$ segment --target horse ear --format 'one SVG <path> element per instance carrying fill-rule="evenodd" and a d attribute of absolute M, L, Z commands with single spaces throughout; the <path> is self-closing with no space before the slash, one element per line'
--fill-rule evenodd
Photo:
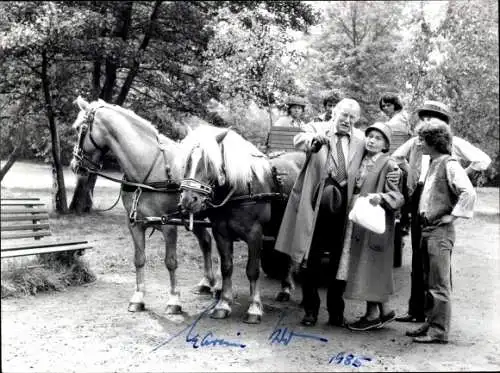
<path fill-rule="evenodd" d="M 224 139 L 228 133 L 229 131 L 229 129 L 226 130 L 216 135 L 216 139 L 217 143 L 221 143 Z"/>
<path fill-rule="evenodd" d="M 75 100 L 74 103 L 78 105 L 81 110 L 88 111 L 90 104 L 83 98 L 79 95 Z"/>

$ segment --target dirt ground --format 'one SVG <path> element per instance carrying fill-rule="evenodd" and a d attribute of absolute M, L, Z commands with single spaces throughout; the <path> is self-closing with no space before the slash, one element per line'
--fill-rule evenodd
<path fill-rule="evenodd" d="M 265 312 L 261 325 L 247 325 L 241 321 L 248 305 L 249 286 L 245 275 L 246 251 L 242 244 L 236 244 L 233 288 L 236 296 L 232 314 L 228 320 L 214 320 L 202 314 L 213 302 L 211 296 L 193 294 L 192 289 L 201 277 L 201 254 L 192 236 L 182 228 L 179 235 L 179 278 L 184 313 L 181 317 L 164 315 L 167 298 L 168 274 L 162 262 L 162 242 L 157 233 L 149 239 L 148 250 L 146 312 L 128 313 L 127 306 L 135 285 L 132 244 L 124 222 L 125 216 L 121 205 L 110 211 L 79 217 L 51 217 L 54 234 L 60 239 L 82 237 L 94 242 L 94 249 L 86 252 L 85 257 L 98 276 L 95 282 L 84 286 L 68 288 L 65 292 L 53 292 L 17 298 L 1 299 L 1 314 L 2 372 L 108 372 L 235 371 L 500 371 L 500 307 L 499 228 L 498 189 L 478 189 L 479 200 L 473 221 L 460 221 L 457 225 L 457 241 L 453 255 L 453 315 L 449 345 L 416 345 L 403 333 L 411 325 L 394 322 L 379 331 L 357 332 L 326 326 L 325 295 L 322 291 L 322 307 L 318 324 L 311 329 L 298 325 L 303 315 L 300 306 L 300 288 L 294 290 L 292 302 L 281 304 L 273 301 L 280 284 L 262 274 L 261 286 Z M 2 197 L 34 195 L 49 203 L 50 175 L 45 166 L 19 163 L 15 165 L 2 183 Z M 403 267 L 395 269 L 395 293 L 391 303 L 397 312 L 405 312 L 409 291 L 410 251 L 407 245 L 404 250 Z M 116 197 L 117 186 L 103 183 L 96 188 L 96 205 L 101 208 L 110 206 Z M 346 318 L 352 320 L 363 313 L 363 303 L 354 301 L 346 301 Z M 345 364 L 345 359 L 338 365 L 334 359 L 340 352 L 364 358 L 360 367 Z M 237 343 L 246 347 L 214 346 L 206 341 L 218 339 Z M 308 334 L 328 341 L 296 336 L 287 339 L 291 332 Z M 279 329 L 281 338 L 270 339 L 271 334 Z M 71 196 L 72 176 L 66 178 Z M 198 343 L 191 341 L 196 334 L 200 336 Z M 203 343 L 200 339 L 210 333 Z"/>

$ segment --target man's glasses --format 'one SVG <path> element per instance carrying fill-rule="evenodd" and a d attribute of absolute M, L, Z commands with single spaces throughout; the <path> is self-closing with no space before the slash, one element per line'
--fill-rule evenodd
<path fill-rule="evenodd" d="M 381 108 L 382 106 L 382 108 L 391 106 L 394 104 L 388 103 L 382 103 Z"/>

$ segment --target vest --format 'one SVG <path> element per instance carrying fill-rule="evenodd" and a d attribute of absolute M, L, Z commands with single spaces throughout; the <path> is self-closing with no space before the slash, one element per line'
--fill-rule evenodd
<path fill-rule="evenodd" d="M 446 167 L 447 162 L 457 162 L 457 160 L 448 155 L 431 162 L 428 175 L 432 172 L 434 175 L 434 179 L 429 191 L 430 196 L 428 208 L 425 214 L 427 221 L 431 223 L 439 219 L 443 216 L 451 213 L 458 200 L 458 197 L 451 189 L 447 178 Z"/>

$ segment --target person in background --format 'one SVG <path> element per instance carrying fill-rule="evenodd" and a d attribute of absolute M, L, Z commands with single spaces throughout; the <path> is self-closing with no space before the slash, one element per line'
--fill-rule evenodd
<path fill-rule="evenodd" d="M 398 183 L 387 178 L 387 174 L 392 171 L 400 172 L 398 165 L 388 154 L 391 141 L 391 130 L 387 125 L 381 122 L 377 122 L 365 129 L 365 154 L 355 178 L 354 192 L 352 205 L 359 196 L 368 196 L 372 205 L 380 205 L 385 211 L 385 233 L 377 234 L 351 221 L 347 224 L 345 246 L 349 247 L 349 264 L 347 268 L 347 283 L 344 298 L 366 301 L 366 313 L 358 320 L 347 325 L 349 329 L 357 331 L 364 331 L 382 327 L 396 317 L 395 311 L 390 309 L 388 303 L 390 295 L 394 293 L 393 270 L 394 242 L 394 229 L 396 212 L 405 202 Z"/>
<path fill-rule="evenodd" d="M 424 284 L 423 259 L 420 251 L 421 231 L 418 207 L 423 184 L 429 164 L 429 155 L 423 155 L 418 142 L 418 137 L 412 137 L 393 152 L 392 156 L 408 174 L 407 183 L 407 189 L 411 207 L 411 239 L 412 253 L 411 276 L 411 288 L 408 311 L 405 315 L 395 318 L 400 322 L 425 322 L 424 303 L 426 291 Z M 487 169 L 491 162 L 491 158 L 487 154 L 460 137 L 452 136 L 451 153 L 458 161 L 470 162 L 465 171 L 469 175 Z M 416 129 L 434 118 L 439 119 L 449 125 L 451 118 L 449 107 L 441 102 L 428 100 L 417 111 L 420 121 Z"/>
<path fill-rule="evenodd" d="M 279 118 L 274 125 L 277 126 L 302 128 L 305 124 L 303 117 L 307 102 L 304 98 L 296 96 L 290 96 L 287 101 L 287 115 Z"/>
<path fill-rule="evenodd" d="M 314 122 L 327 122 L 331 120 L 332 118 L 332 110 L 343 97 L 342 96 L 337 90 L 330 92 L 323 100 L 323 106 L 324 112 L 314 118 Z"/>
<path fill-rule="evenodd" d="M 413 337 L 413 341 L 419 343 L 447 343 L 450 326 L 451 312 L 451 255 L 455 240 L 455 230 L 453 222 L 458 218 L 472 218 L 476 194 L 470 180 L 459 162 L 451 156 L 452 152 L 452 135 L 449 125 L 440 119 L 433 118 L 418 127 L 418 145 L 423 154 L 430 157 L 430 163 L 418 205 L 419 221 L 421 228 L 420 252 L 422 252 L 425 284 L 427 291 L 425 302 L 425 311 L 427 318 L 424 324 L 415 330 L 407 331 L 406 335 Z"/>
<path fill-rule="evenodd" d="M 389 127 L 393 133 L 397 132 L 405 134 L 411 137 L 412 133 L 411 128 L 409 121 L 409 116 L 407 112 L 403 109 L 403 106 L 399 98 L 396 94 L 392 93 L 386 93 L 379 99 L 379 106 L 381 110 L 389 119 L 386 123 Z"/>
<path fill-rule="evenodd" d="M 355 175 L 359 167 L 364 151 L 364 133 L 353 126 L 360 119 L 360 106 L 354 99 L 343 99 L 335 106 L 330 128 L 325 131 L 323 125 L 314 131 L 299 133 L 294 138 L 294 144 L 297 149 L 306 151 L 308 158 L 295 182 L 289 198 L 276 240 L 275 249 L 290 256 L 294 267 L 304 263 L 305 267 L 302 271 L 302 303 L 305 313 L 301 323 L 306 326 L 312 326 L 316 324 L 320 307 L 319 286 L 319 275 L 321 267 L 321 259 L 326 247 L 330 254 L 328 272 L 330 277 L 327 292 L 327 308 L 329 315 L 329 325 L 344 326 L 343 314 L 345 306 L 342 296 L 345 288 L 345 280 L 339 280 L 336 276 L 343 247 L 345 222 L 347 217 L 347 208 L 353 193 Z"/>

